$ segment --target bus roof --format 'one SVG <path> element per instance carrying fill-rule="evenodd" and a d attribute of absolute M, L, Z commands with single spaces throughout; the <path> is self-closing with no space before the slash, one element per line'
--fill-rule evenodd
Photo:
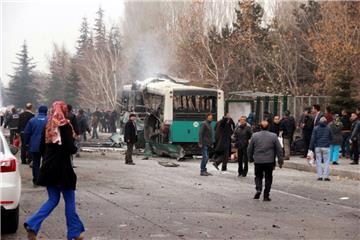
<path fill-rule="evenodd" d="M 190 91 L 197 91 L 202 92 L 204 91 L 216 93 L 219 91 L 216 89 L 205 88 L 199 87 L 186 85 L 169 81 L 162 81 L 160 82 L 154 82 L 147 84 L 146 88 L 147 92 L 160 95 L 164 95 L 169 93 L 171 91 L 175 92 L 178 91 L 185 91 L 183 92 Z"/>
<path fill-rule="evenodd" d="M 165 95 L 169 93 L 171 91 L 184 91 L 184 92 L 188 91 L 195 92 L 193 91 L 205 92 L 203 91 L 215 93 L 219 91 L 220 90 L 210 88 L 206 88 L 194 86 L 186 85 L 185 83 L 187 82 L 175 82 L 171 80 L 163 78 L 149 78 L 142 81 L 137 81 L 135 82 L 137 90 L 140 91 L 146 90 L 147 92 L 159 95 Z M 133 89 L 131 85 L 124 85 L 123 89 L 126 91 L 130 91 Z"/>

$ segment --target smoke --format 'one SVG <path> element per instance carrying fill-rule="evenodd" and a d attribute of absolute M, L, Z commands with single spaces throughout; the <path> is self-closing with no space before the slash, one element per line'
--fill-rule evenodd
<path fill-rule="evenodd" d="M 131 1 L 125 2 L 125 14 L 123 23 L 123 27 L 127 52 L 126 52 L 129 69 L 130 81 L 141 80 L 159 73 L 171 74 L 171 70 L 176 58 L 176 44 L 172 31 L 176 31 L 176 26 L 179 19 L 190 14 L 193 9 L 194 4 L 199 4 L 205 13 L 203 21 L 204 25 L 211 26 L 215 26 L 220 30 L 222 26 L 231 25 L 236 14 L 234 10 L 238 2 L 226 0 L 210 1 L 141 1 Z"/>

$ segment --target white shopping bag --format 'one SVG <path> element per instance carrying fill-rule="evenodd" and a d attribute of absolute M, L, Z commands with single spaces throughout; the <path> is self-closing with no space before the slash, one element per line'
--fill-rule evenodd
<path fill-rule="evenodd" d="M 310 166 L 314 166 L 315 165 L 314 156 L 314 152 L 311 150 L 309 150 L 307 154 L 307 159 L 308 163 Z"/>
<path fill-rule="evenodd" d="M 278 139 L 282 148 L 284 147 L 283 144 L 283 138 L 280 136 L 279 135 Z"/>

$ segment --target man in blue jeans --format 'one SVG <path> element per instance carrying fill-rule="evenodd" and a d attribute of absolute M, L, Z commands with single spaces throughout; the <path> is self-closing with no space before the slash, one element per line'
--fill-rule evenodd
<path fill-rule="evenodd" d="M 311 139 L 310 144 L 310 149 L 315 153 L 316 157 L 317 179 L 319 181 L 330 181 L 329 174 L 330 176 L 330 166 L 329 168 L 330 160 L 330 147 L 333 137 L 331 130 L 327 125 L 327 121 L 325 117 L 321 117 L 317 126 L 313 130 Z M 322 163 L 324 164 L 324 168 L 322 167 Z"/>
<path fill-rule="evenodd" d="M 213 119 L 213 115 L 209 112 L 206 116 L 206 119 L 202 124 L 199 131 L 199 147 L 201 148 L 202 152 L 202 159 L 200 167 L 200 175 L 203 176 L 209 176 L 213 175 L 209 173 L 207 171 L 206 165 L 208 161 L 209 155 L 209 149 L 212 145 L 212 137 L 213 132 L 212 128 L 211 123 Z"/>
<path fill-rule="evenodd" d="M 47 115 L 48 108 L 45 106 L 40 106 L 38 112 L 39 112 L 37 116 L 32 118 L 26 125 L 24 132 L 25 139 L 25 143 L 29 146 L 29 152 L 31 156 L 31 158 L 33 162 L 32 170 L 33 176 L 33 183 L 34 187 L 36 187 L 39 174 L 41 158 L 40 149 L 40 145 L 42 134 L 46 125 L 48 120 Z"/>

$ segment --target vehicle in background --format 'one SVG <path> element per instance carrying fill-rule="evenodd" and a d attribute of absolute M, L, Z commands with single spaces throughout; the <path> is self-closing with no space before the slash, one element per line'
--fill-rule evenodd
<path fill-rule="evenodd" d="M 1 217 L 1 233 L 14 233 L 17 231 L 19 223 L 19 207 L 21 192 L 21 178 L 19 170 L 19 164 L 15 156 L 18 150 L 14 146 L 9 147 L 1 130 L 0 133 L 0 195 Z"/>
<path fill-rule="evenodd" d="M 184 155 L 199 154 L 201 149 L 198 146 L 198 132 L 202 121 L 204 121 L 206 113 L 212 113 L 214 117 L 213 127 L 215 127 L 216 121 L 221 119 L 224 114 L 224 94 L 222 90 L 188 85 L 188 81 L 162 75 L 158 77 L 146 79 L 142 81 L 137 81 L 133 84 L 124 86 L 122 97 L 122 105 L 130 112 L 135 112 L 143 123 L 144 129 L 143 133 L 145 142 L 148 142 L 152 148 L 152 151 L 159 155 L 168 155 L 176 158 L 180 158 Z"/>

